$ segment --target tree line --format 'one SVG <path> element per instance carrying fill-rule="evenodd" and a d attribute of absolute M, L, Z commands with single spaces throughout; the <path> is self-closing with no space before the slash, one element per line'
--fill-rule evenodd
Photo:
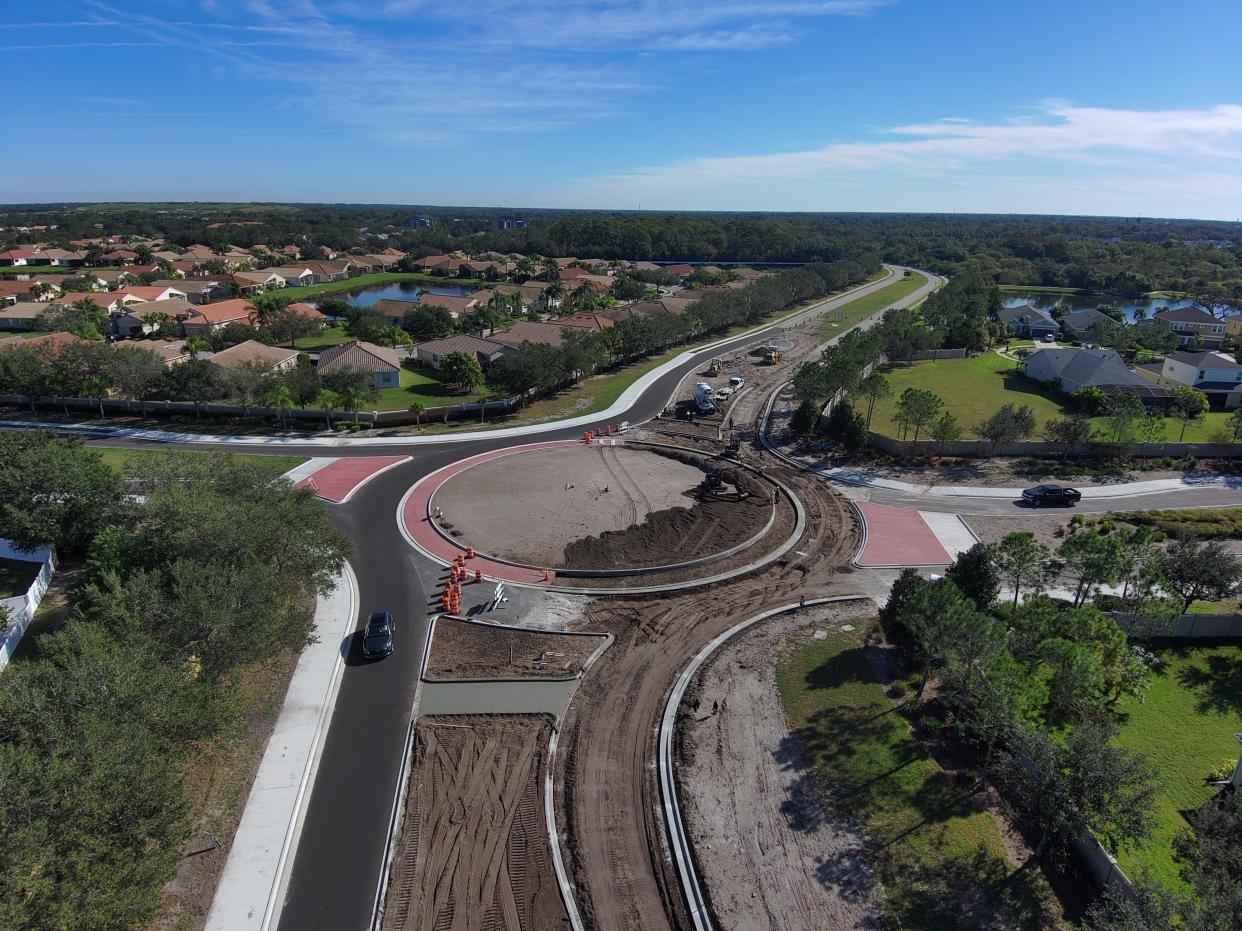
<path fill-rule="evenodd" d="M 305 646 L 312 631 L 314 597 L 331 589 L 350 549 L 311 495 L 225 454 L 155 455 L 127 485 L 89 447 L 42 431 L 0 434 L 0 535 L 23 548 L 55 547 L 63 572 L 78 567 L 68 593 L 69 617 L 61 629 L 36 635 L 0 676 L 0 919 L 3 928 L 146 928 L 161 905 L 161 889 L 175 874 L 191 830 L 185 791 L 187 778 L 215 741 L 226 740 L 244 725 L 237 687 L 248 666 Z"/>
<path fill-rule="evenodd" d="M 959 556 L 943 578 L 928 581 L 912 569 L 901 573 L 879 618 L 889 640 L 905 648 L 912 664 L 910 711 L 923 727 L 974 752 L 981 778 L 999 786 L 1009 813 L 1031 838 L 1037 860 L 1065 863 L 1077 836 L 1092 834 L 1114 853 L 1121 844 L 1142 844 L 1153 826 L 1155 774 L 1147 758 L 1116 746 L 1117 702 L 1124 694 L 1143 695 L 1157 659 L 1090 602 L 1102 586 L 1123 586 L 1123 593 L 1108 602 L 1132 618 L 1173 619 L 1197 598 L 1225 597 L 1242 587 L 1242 562 L 1220 544 L 1181 538 L 1162 548 L 1159 537 L 1144 528 L 1116 527 L 1106 522 L 1095 530 L 1075 524 L 1054 553 L 1028 532 L 1011 533 L 995 544 L 978 544 Z M 1237 798 L 1222 798 L 1192 819 L 1193 830 L 1178 841 L 1178 854 L 1195 896 L 1179 897 L 1138 876 L 1138 898 L 1108 896 L 1093 907 L 1088 926 L 1098 931 L 1173 927 L 1174 914 L 1188 931 L 1215 931 L 1237 926 L 1242 900 L 1237 887 L 1225 881 L 1240 874 L 1235 854 L 1213 863 L 1222 850 L 1217 818 L 1240 822 Z M 1053 599 L 1043 592 L 1059 582 L 1072 592 L 1068 600 Z M 1013 597 L 1000 599 L 1002 584 Z"/>

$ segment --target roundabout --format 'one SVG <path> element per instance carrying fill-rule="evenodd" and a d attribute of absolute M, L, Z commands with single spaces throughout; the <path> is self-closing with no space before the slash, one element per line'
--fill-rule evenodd
<path fill-rule="evenodd" d="M 691 587 L 739 575 L 770 563 L 789 550 L 804 524 L 802 505 L 787 487 L 753 469 L 688 449 L 605 438 L 586 443 L 574 439 L 492 450 L 447 466 L 414 483 L 403 498 L 396 517 L 403 536 L 414 549 L 446 567 L 464 558 L 468 578 L 582 593 L 645 592 Z"/>

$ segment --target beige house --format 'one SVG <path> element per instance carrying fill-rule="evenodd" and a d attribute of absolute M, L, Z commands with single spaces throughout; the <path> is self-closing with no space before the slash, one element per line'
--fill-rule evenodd
<path fill-rule="evenodd" d="M 222 368 L 236 368 L 244 364 L 255 362 L 269 364 L 273 371 L 282 371 L 291 368 L 296 364 L 299 353 L 295 350 L 268 345 L 255 340 L 248 340 L 213 354 L 208 361 Z"/>

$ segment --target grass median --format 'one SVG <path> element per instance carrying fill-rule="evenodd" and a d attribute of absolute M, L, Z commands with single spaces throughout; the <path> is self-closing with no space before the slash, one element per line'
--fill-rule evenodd
<path fill-rule="evenodd" d="M 821 320 L 821 334 L 826 338 L 839 335 L 869 316 L 887 308 L 892 304 L 908 296 L 928 283 L 928 278 L 920 273 L 914 272 L 909 276 L 878 290 L 857 298 L 835 311 L 825 314 Z"/>

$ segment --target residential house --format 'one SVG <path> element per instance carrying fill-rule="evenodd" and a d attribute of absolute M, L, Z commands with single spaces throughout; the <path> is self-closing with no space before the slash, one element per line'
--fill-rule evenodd
<path fill-rule="evenodd" d="M 83 252 L 58 249 L 48 249 L 39 254 L 40 260 L 55 266 L 72 267 L 81 267 L 87 265 L 87 255 Z"/>
<path fill-rule="evenodd" d="M 16 248 L 0 252 L 0 266 L 21 266 L 39 264 L 40 260 L 35 250 L 23 248 Z"/>
<path fill-rule="evenodd" d="M 237 368 L 248 363 L 262 363 L 271 366 L 273 371 L 281 371 L 289 369 L 296 365 L 299 354 L 297 350 L 268 345 L 255 340 L 247 340 L 212 355 L 209 360 L 212 364 L 228 369 Z"/>
<path fill-rule="evenodd" d="M 371 310 L 384 316 L 399 324 L 404 318 L 405 314 L 411 310 L 416 309 L 419 305 L 417 301 L 410 301 L 395 299 L 380 299 L 370 306 Z"/>
<path fill-rule="evenodd" d="M 1093 308 L 1084 308 L 1067 313 L 1061 317 L 1059 323 L 1062 331 L 1067 339 L 1086 343 L 1093 342 L 1091 335 L 1091 328 L 1097 324 L 1112 325 L 1119 325 L 1117 321 L 1105 314 Z"/>
<path fill-rule="evenodd" d="M 593 332 L 598 332 L 615 326 L 616 321 L 605 315 L 596 313 L 577 313 L 573 315 L 549 321 L 564 327 L 572 327 Z"/>
<path fill-rule="evenodd" d="M 232 274 L 231 279 L 240 295 L 248 295 L 284 287 L 285 279 L 270 269 L 265 269 L 260 271 L 250 272 L 236 272 Z"/>
<path fill-rule="evenodd" d="M 1061 329 L 1055 319 L 1047 312 L 1028 304 L 1023 304 L 1018 306 L 1001 308 L 996 315 L 998 321 L 1006 326 L 1013 335 L 1022 338 L 1041 339 L 1045 336 L 1056 336 Z"/>
<path fill-rule="evenodd" d="M 1226 332 L 1226 323 L 1200 308 L 1189 306 L 1181 308 L 1164 310 L 1156 313 L 1153 319 L 1157 322 L 1172 329 L 1178 335 L 1180 348 L 1212 350 L 1221 348 Z"/>
<path fill-rule="evenodd" d="M 0 351 L 17 348 L 35 348 L 47 351 L 57 351 L 67 345 L 82 344 L 91 342 L 68 332 L 60 331 L 31 337 L 15 336 L 0 340 Z"/>
<path fill-rule="evenodd" d="M 209 303 L 214 299 L 228 296 L 231 289 L 219 281 L 208 279 L 179 279 L 175 280 L 158 280 L 151 283 L 150 287 L 166 287 L 180 292 L 184 295 L 184 299 L 193 304 L 204 304 Z"/>
<path fill-rule="evenodd" d="M 395 349 L 383 347 L 364 341 L 356 340 L 324 349 L 319 355 L 316 370 L 319 375 L 342 370 L 361 370 L 371 374 L 374 386 L 381 389 L 399 387 L 401 365 Z"/>
<path fill-rule="evenodd" d="M 631 267 L 636 271 L 654 272 L 658 272 L 662 270 L 661 266 L 655 263 L 648 261 L 638 261 L 632 263 Z"/>
<path fill-rule="evenodd" d="M 189 302 L 180 298 L 168 298 L 153 301 L 123 304 L 111 310 L 109 316 L 112 334 L 124 338 L 133 338 L 155 333 L 159 328 L 158 320 L 166 318 L 171 321 L 178 321 L 194 307 Z"/>
<path fill-rule="evenodd" d="M 350 276 L 353 265 L 347 261 L 316 261 L 305 263 L 314 276 L 313 284 L 320 284 L 344 280 Z"/>
<path fill-rule="evenodd" d="M 24 301 L 35 301 L 41 299 L 36 296 L 36 292 L 42 292 L 43 289 L 32 289 L 37 282 L 30 280 L 12 280 L 0 279 L 0 300 L 5 300 L 9 302 Z"/>
<path fill-rule="evenodd" d="M 48 310 L 50 304 L 42 302 L 21 301 L 10 305 L 0 306 L 0 330 L 19 331 L 37 329 L 38 316 Z"/>
<path fill-rule="evenodd" d="M 1152 385 L 1149 380 L 1127 368 L 1119 354 L 1111 349 L 1048 348 L 1035 351 L 1021 363 L 1021 370 L 1028 377 L 1046 384 L 1054 384 L 1068 396 L 1085 387 L 1098 388 L 1106 394 L 1135 393 L 1149 406 L 1165 406 L 1172 394 L 1168 389 Z"/>
<path fill-rule="evenodd" d="M 675 276 L 682 279 L 686 278 L 693 274 L 694 270 L 694 266 L 684 263 L 677 263 L 664 266 L 663 271 L 668 274 Z"/>
<path fill-rule="evenodd" d="M 292 313 L 302 316 L 320 323 L 326 322 L 326 316 L 316 308 L 311 305 L 304 302 L 292 302 L 286 306 L 286 310 Z"/>
<path fill-rule="evenodd" d="M 315 284 L 315 274 L 309 267 L 302 265 L 291 265 L 266 269 L 282 278 L 288 287 L 301 287 Z"/>
<path fill-rule="evenodd" d="M 417 303 L 422 306 L 437 306 L 447 309 L 455 319 L 470 312 L 480 306 L 481 301 L 473 294 L 464 296 L 440 295 L 424 291 L 419 294 Z"/>
<path fill-rule="evenodd" d="M 232 299 L 206 305 L 193 306 L 183 316 L 178 318 L 183 334 L 187 337 L 206 334 L 220 329 L 229 324 L 242 324 L 252 327 L 256 326 L 256 314 L 254 306 L 246 300 Z"/>
<path fill-rule="evenodd" d="M 185 349 L 185 339 L 169 340 L 122 340 L 111 344 L 116 348 L 135 348 L 147 351 L 158 357 L 165 367 L 171 367 L 189 358 L 189 352 Z"/>
<path fill-rule="evenodd" d="M 126 295 L 142 301 L 161 301 L 174 299 L 188 302 L 188 295 L 180 286 L 180 282 L 172 284 L 154 284 L 147 286 L 132 286 L 113 293 Z"/>
<path fill-rule="evenodd" d="M 560 324 L 526 321 L 520 321 L 505 329 L 493 332 L 490 340 L 518 348 L 525 342 L 556 346 L 560 346 L 564 341 L 563 328 Z"/>
<path fill-rule="evenodd" d="M 484 370 L 488 369 L 497 358 L 518 355 L 517 349 L 510 345 L 469 335 L 455 335 L 449 337 L 416 344 L 413 348 L 415 358 L 420 362 L 438 370 L 443 357 L 452 352 L 463 352 L 475 358 Z"/>
<path fill-rule="evenodd" d="M 1233 356 L 1207 351 L 1190 352 L 1180 351 L 1165 356 L 1160 372 L 1162 380 L 1202 391 L 1206 394 L 1213 409 L 1233 410 L 1242 405 L 1242 367 Z"/>

